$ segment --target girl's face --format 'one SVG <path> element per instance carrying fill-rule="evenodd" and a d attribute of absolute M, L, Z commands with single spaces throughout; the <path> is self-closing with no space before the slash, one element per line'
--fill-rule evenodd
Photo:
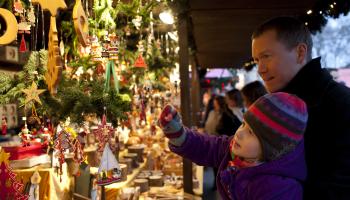
<path fill-rule="evenodd" d="M 257 137 L 253 132 L 249 126 L 244 120 L 242 124 L 236 132 L 233 139 L 232 147 L 231 151 L 233 151 L 234 155 L 241 157 L 245 159 L 254 161 L 255 160 L 259 161 L 262 157 L 262 148 L 258 138 Z"/>

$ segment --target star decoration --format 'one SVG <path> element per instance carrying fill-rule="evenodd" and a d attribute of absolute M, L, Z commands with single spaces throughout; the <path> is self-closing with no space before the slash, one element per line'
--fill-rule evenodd
<path fill-rule="evenodd" d="M 0 151 L 0 164 L 4 162 L 6 163 L 4 164 L 9 164 L 9 161 L 10 153 L 6 153 L 2 148 Z"/>
<path fill-rule="evenodd" d="M 37 89 L 37 86 L 35 82 L 33 80 L 31 87 L 28 89 L 24 89 L 22 90 L 27 96 L 25 100 L 25 104 L 26 104 L 31 101 L 33 100 L 39 103 L 40 104 L 42 104 L 40 100 L 39 95 L 45 91 L 45 89 Z"/>

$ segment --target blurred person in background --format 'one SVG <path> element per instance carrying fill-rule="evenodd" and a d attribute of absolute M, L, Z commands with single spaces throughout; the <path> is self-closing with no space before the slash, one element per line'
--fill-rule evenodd
<path fill-rule="evenodd" d="M 227 104 L 230 111 L 238 118 L 241 123 L 243 119 L 243 113 L 244 109 L 243 100 L 241 93 L 238 89 L 232 89 L 226 93 L 225 98 Z"/>
<path fill-rule="evenodd" d="M 260 97 L 266 94 L 267 94 L 267 92 L 263 84 L 259 81 L 255 81 L 250 83 L 249 83 L 242 88 L 241 91 L 244 103 L 246 108 L 248 109 L 250 106 L 252 104 Z"/>

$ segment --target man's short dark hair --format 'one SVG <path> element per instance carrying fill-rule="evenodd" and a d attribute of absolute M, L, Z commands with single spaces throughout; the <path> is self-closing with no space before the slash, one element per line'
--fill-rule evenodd
<path fill-rule="evenodd" d="M 279 17 L 273 18 L 263 23 L 256 28 L 252 35 L 252 39 L 258 38 L 260 36 L 264 33 L 271 30 L 276 30 L 277 39 L 281 42 L 286 45 L 287 48 L 291 49 L 295 47 L 300 43 L 303 43 L 307 45 L 307 61 L 311 60 L 312 48 L 313 43 L 312 42 L 311 34 L 306 26 L 302 22 L 297 19 L 293 17 L 289 17 L 285 16 L 286 17 Z"/>

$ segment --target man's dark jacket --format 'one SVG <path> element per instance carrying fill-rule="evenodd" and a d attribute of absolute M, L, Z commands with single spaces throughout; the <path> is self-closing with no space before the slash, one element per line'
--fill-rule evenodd
<path fill-rule="evenodd" d="M 304 199 L 309 200 L 320 200 L 324 199 L 345 200 L 350 200 L 350 89 L 343 85 L 334 81 L 329 73 L 326 69 L 322 69 L 320 63 L 320 57 L 312 60 L 304 66 L 282 91 L 295 94 L 304 100 L 308 106 L 309 116 L 308 125 L 305 134 L 305 152 L 308 174 L 304 190 Z"/>

